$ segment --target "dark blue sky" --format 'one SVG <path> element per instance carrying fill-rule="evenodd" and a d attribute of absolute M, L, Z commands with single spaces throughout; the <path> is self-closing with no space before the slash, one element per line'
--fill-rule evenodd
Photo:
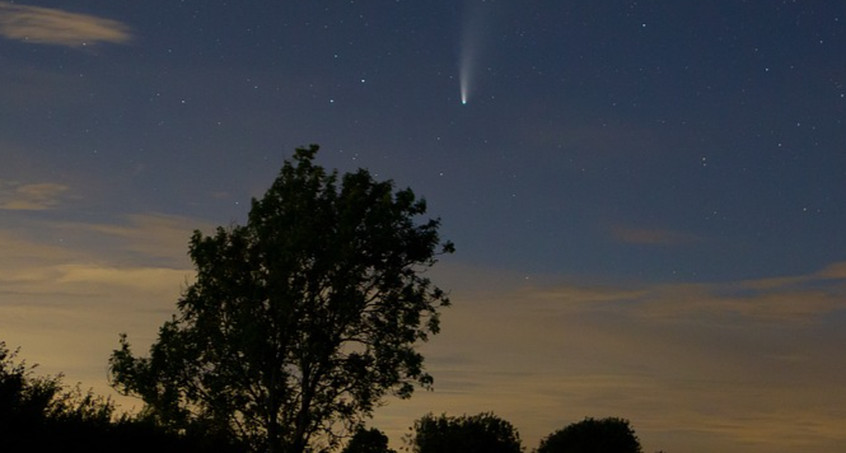
<path fill-rule="evenodd" d="M 3 140 L 19 149 L 8 153 L 12 166 L 92 182 L 104 199 L 91 210 L 137 209 L 194 215 L 225 222 L 244 218 L 232 205 L 262 191 L 294 146 L 319 142 L 324 165 L 347 170 L 362 165 L 424 194 L 462 250 L 460 259 L 534 273 L 579 271 L 654 279 L 714 280 L 811 271 L 843 257 L 843 236 L 836 233 L 846 221 L 846 159 L 844 33 L 843 6 L 836 2 L 807 4 L 704 2 L 688 5 L 664 2 L 595 2 L 582 6 L 559 2 L 367 2 L 267 3 L 246 8 L 229 2 L 79 2 L 73 10 L 121 21 L 132 38 L 126 43 L 93 43 L 81 49 L 6 40 L 3 44 Z M 458 71 L 463 42 L 476 42 L 469 105 L 460 105 Z M 652 241 L 625 232 L 668 234 Z"/>
<path fill-rule="evenodd" d="M 38 248 L 56 259 L 64 266 L 81 262 L 116 267 L 184 267 L 184 247 L 166 252 L 129 242 L 116 250 L 99 232 L 129 241 L 143 237 L 145 227 L 174 228 L 187 239 L 191 229 L 244 221 L 251 196 L 260 196 L 297 145 L 321 144 L 320 163 L 345 172 L 362 166 L 425 197 L 459 252 L 448 261 L 476 278 L 452 278 L 457 291 L 488 286 L 484 272 L 505 273 L 521 280 L 602 282 L 607 285 L 732 285 L 738 282 L 786 279 L 807 290 L 823 274 L 830 295 L 843 291 L 839 264 L 846 260 L 846 50 L 846 4 L 839 1 L 793 2 L 769 1 L 417 1 L 403 0 L 228 2 L 214 0 L 119 2 L 0 1 L 0 227 L 8 240 Z M 462 79 L 467 88 L 468 104 L 461 104 Z"/>

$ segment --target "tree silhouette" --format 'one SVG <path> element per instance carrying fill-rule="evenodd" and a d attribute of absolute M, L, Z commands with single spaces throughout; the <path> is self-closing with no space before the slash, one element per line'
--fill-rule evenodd
<path fill-rule="evenodd" d="M 553 433 L 542 440 L 536 453 L 641 453 L 642 449 L 638 439 L 627 420 L 612 417 L 598 420 L 591 418 L 587 418 L 581 422 L 575 423 Z"/>
<path fill-rule="evenodd" d="M 342 452 L 343 453 L 397 453 L 388 447 L 388 437 L 378 429 L 374 428 L 366 429 L 360 426 Z"/>
<path fill-rule="evenodd" d="M 145 401 L 145 415 L 174 430 L 197 430 L 236 436 L 257 451 L 295 453 L 338 445 L 342 435 L 370 415 L 379 401 L 389 393 L 409 398 L 416 382 L 428 388 L 433 380 L 423 369 L 423 357 L 413 347 L 439 331 L 439 308 L 449 305 L 445 294 L 420 273 L 435 264 L 437 255 L 454 251 L 451 242 L 441 243 L 438 233 L 439 219 L 416 224 L 415 219 L 425 213 L 426 205 L 409 189 L 395 191 L 392 181 L 376 182 L 365 169 L 339 176 L 313 163 L 318 146 L 296 149 L 292 162 L 286 161 L 276 180 L 261 200 L 253 200 L 246 226 L 219 227 L 211 237 L 194 231 L 188 250 L 198 275 L 177 303 L 178 314 L 162 326 L 148 357 L 135 357 L 124 334 L 109 361 L 113 386 L 123 393 L 139 396 Z"/>
<path fill-rule="evenodd" d="M 444 415 L 436 417 L 431 414 L 427 414 L 415 422 L 412 433 L 406 441 L 414 453 L 519 453 L 523 450 L 518 431 L 508 422 L 491 413 L 482 413 L 472 416 L 465 416 L 451 417 Z"/>

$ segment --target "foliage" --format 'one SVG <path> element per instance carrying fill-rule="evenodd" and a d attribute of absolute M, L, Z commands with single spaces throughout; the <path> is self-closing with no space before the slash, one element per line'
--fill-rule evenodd
<path fill-rule="evenodd" d="M 519 453 L 523 450 L 518 431 L 508 422 L 491 413 L 481 413 L 471 416 L 450 417 L 443 415 L 436 417 L 431 414 L 427 414 L 415 422 L 412 435 L 406 440 L 414 453 Z"/>
<path fill-rule="evenodd" d="M 390 449 L 388 445 L 389 441 L 388 437 L 379 430 L 375 428 L 367 429 L 360 427 L 353 436 L 342 452 L 343 453 L 396 453 L 395 450 Z"/>
<path fill-rule="evenodd" d="M 78 385 L 69 389 L 63 384 L 61 375 L 43 377 L 34 375 L 35 366 L 27 366 L 25 361 L 17 359 L 18 350 L 10 351 L 0 340 L 0 440 L 3 451 L 50 451 L 100 453 L 119 451 L 132 453 L 155 451 L 159 453 L 180 452 L 196 452 L 239 453 L 237 446 L 221 442 L 210 443 L 204 438 L 193 438 L 164 432 L 154 425 L 125 416 L 116 419 L 112 400 L 95 395 L 91 391 L 83 392 Z"/>
<path fill-rule="evenodd" d="M 6 347 L 5 342 L 0 341 L 0 423 L 7 428 L 16 427 L 19 434 L 34 427 L 40 427 L 50 423 L 104 425 L 110 422 L 115 408 L 110 400 L 94 395 L 91 391 L 83 392 L 78 385 L 68 391 L 62 382 L 62 375 L 41 377 L 34 374 L 35 366 L 27 366 L 24 360 L 17 360 L 18 350 L 11 351 Z"/>
<path fill-rule="evenodd" d="M 641 453 L 642 449 L 638 439 L 627 420 L 612 417 L 598 420 L 591 418 L 587 418 L 581 422 L 575 423 L 553 433 L 541 441 L 536 453 Z"/>
<path fill-rule="evenodd" d="M 338 172 L 328 172 L 313 163 L 318 146 L 298 149 L 261 200 L 253 200 L 246 226 L 219 227 L 211 237 L 194 231 L 188 250 L 198 274 L 177 304 L 178 314 L 162 326 L 148 357 L 135 357 L 124 334 L 109 363 L 113 386 L 123 393 L 139 396 L 145 401 L 145 415 L 171 430 L 194 430 L 238 436 L 256 451 L 304 452 L 307 448 L 336 447 L 345 432 L 358 425 L 388 393 L 409 398 L 416 383 L 429 388 L 433 379 L 423 370 L 423 357 L 413 347 L 439 331 L 439 308 L 449 305 L 447 295 L 421 274 L 435 263 L 438 255 L 454 251 L 451 243 L 440 244 L 438 219 L 416 224 L 415 218 L 425 213 L 426 205 L 410 189 L 395 191 L 392 181 L 376 182 L 366 170 L 345 174 L 338 185 Z"/>

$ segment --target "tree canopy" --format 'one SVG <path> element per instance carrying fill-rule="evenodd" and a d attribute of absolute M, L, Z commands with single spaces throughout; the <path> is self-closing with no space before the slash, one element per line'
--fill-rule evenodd
<path fill-rule="evenodd" d="M 361 426 L 355 433 L 341 453 L 396 453 L 395 450 L 389 448 L 389 438 L 382 432 L 375 428 L 366 429 Z"/>
<path fill-rule="evenodd" d="M 597 420 L 592 418 L 587 418 L 580 422 L 574 423 L 551 434 L 542 440 L 536 453 L 641 453 L 642 449 L 639 441 L 628 421 L 623 419 L 611 417 Z"/>
<path fill-rule="evenodd" d="M 414 347 L 439 331 L 439 309 L 450 304 L 447 295 L 422 274 L 443 253 L 451 253 L 454 246 L 438 237 L 439 219 L 417 222 L 427 205 L 409 189 L 395 190 L 393 181 L 377 181 L 363 169 L 339 176 L 313 163 L 318 146 L 297 149 L 291 161 L 286 161 L 274 183 L 260 200 L 254 198 L 246 225 L 217 228 L 209 237 L 196 230 L 190 240 L 189 253 L 198 275 L 177 303 L 177 314 L 161 327 L 147 357 L 136 357 L 125 334 L 110 359 L 112 386 L 124 393 L 143 398 L 145 415 L 174 430 L 195 430 L 233 435 L 258 451 L 295 453 L 337 445 L 343 433 L 360 423 L 388 393 L 409 398 L 416 383 L 429 388 L 433 378 L 423 370 L 423 357 Z"/>
<path fill-rule="evenodd" d="M 416 421 L 413 427 L 413 433 L 408 437 L 407 441 L 414 453 L 520 453 L 523 449 L 519 434 L 511 423 L 491 413 L 481 413 L 473 416 L 466 415 L 454 417 L 445 415 L 435 416 L 428 414 Z"/>

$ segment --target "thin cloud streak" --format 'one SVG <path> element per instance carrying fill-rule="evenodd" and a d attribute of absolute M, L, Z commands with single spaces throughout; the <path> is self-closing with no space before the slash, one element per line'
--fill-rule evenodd
<path fill-rule="evenodd" d="M 21 211 L 38 211 L 51 209 L 60 204 L 69 189 L 66 185 L 54 183 L 33 183 L 27 184 L 14 181 L 6 181 L 0 180 L 0 210 Z"/>
<path fill-rule="evenodd" d="M 805 275 L 768 278 L 722 283 L 677 283 L 634 286 L 630 287 L 566 285 L 556 287 L 523 289 L 528 296 L 545 300 L 544 304 L 537 305 L 536 309 L 552 309 L 559 310 L 628 313 L 639 318 L 682 318 L 691 316 L 722 317 L 741 316 L 755 321 L 776 320 L 803 322 L 810 321 L 833 312 L 846 309 L 846 275 L 844 263 L 834 263 L 819 271 Z"/>
<path fill-rule="evenodd" d="M 40 373 L 65 373 L 70 381 L 80 381 L 100 394 L 116 396 L 107 385 L 105 369 L 110 352 L 116 347 L 119 332 L 127 332 L 140 343 L 151 342 L 159 325 L 168 319 L 181 292 L 193 276 L 184 254 L 190 230 L 178 226 L 188 224 L 190 220 L 154 214 L 138 215 L 113 225 L 102 223 L 63 225 L 46 224 L 29 218 L 23 213 L 16 213 L 20 217 L 15 228 L 5 227 L 0 230 L 0 288 L 0 329 L 7 344 L 20 346 L 29 363 L 40 363 Z M 180 247 L 171 249 L 173 257 L 162 261 L 162 248 L 178 242 Z M 135 401 L 117 397 L 127 409 Z"/>
<path fill-rule="evenodd" d="M 74 13 L 58 9 L 13 4 L 6 2 L 0 2 L 0 36 L 11 39 L 29 43 L 57 45 L 69 47 L 79 47 L 102 43 L 123 44 L 130 42 L 132 37 L 129 27 L 118 21 L 85 14 Z"/>
<path fill-rule="evenodd" d="M 158 297 L 176 292 L 194 275 L 185 252 L 190 234 L 189 220 L 181 217 L 155 214 L 129 215 L 122 224 L 88 223 L 46 224 L 30 220 L 15 229 L 0 229 L 0 249 L 5 250 L 0 262 L 0 282 L 7 293 L 45 295 L 94 294 L 124 291 Z M 47 242 L 41 238 L 60 238 Z"/>
<path fill-rule="evenodd" d="M 141 214 L 130 214 L 123 217 L 120 223 L 94 223 L 70 222 L 53 224 L 54 229 L 69 232 L 84 238 L 89 242 L 107 243 L 127 255 L 140 257 L 148 263 L 166 267 L 186 267 L 189 263 L 187 252 L 190 238 L 194 230 L 200 230 L 207 234 L 212 234 L 214 228 L 208 222 L 188 217 L 155 213 L 145 213 Z"/>

